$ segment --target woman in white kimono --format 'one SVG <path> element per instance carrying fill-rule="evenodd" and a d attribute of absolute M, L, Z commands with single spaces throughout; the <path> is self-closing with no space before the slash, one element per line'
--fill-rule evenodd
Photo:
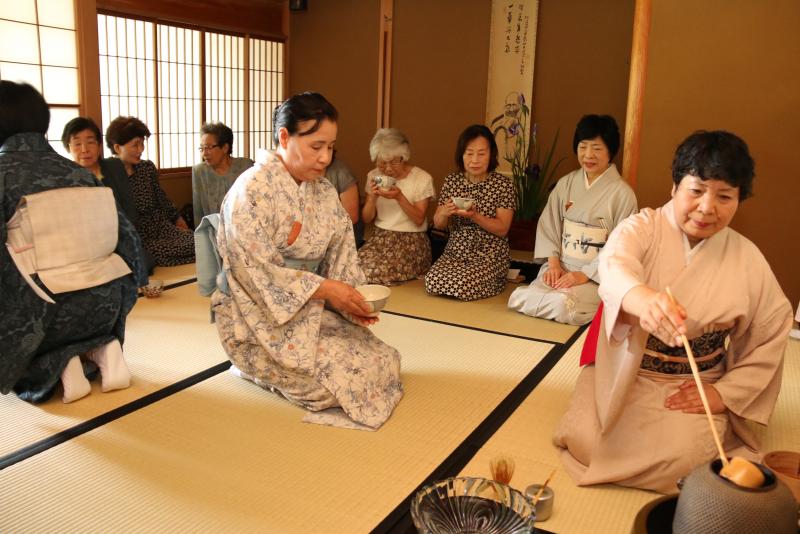
<path fill-rule="evenodd" d="M 752 242 L 728 227 L 740 201 L 751 195 L 754 164 L 743 141 L 729 132 L 696 132 L 679 145 L 672 166 L 673 181 L 672 200 L 659 209 L 646 209 L 626 220 L 613 232 L 600 256 L 600 294 L 604 303 L 595 363 L 583 368 L 568 410 L 555 433 L 554 443 L 561 448 L 564 466 L 579 485 L 611 483 L 674 494 L 677 480 L 697 466 L 716 458 L 716 449 L 679 335 L 684 333 L 690 341 L 726 454 L 759 460 L 758 445 L 744 420 L 767 425 L 780 389 L 783 357 L 791 324 L 791 308 L 765 259 Z M 673 304 L 665 291 L 669 287 L 678 302 Z"/>
<path fill-rule="evenodd" d="M 364 328 L 378 320 L 367 316 L 369 309 L 354 287 L 365 282 L 358 262 L 351 221 L 331 183 L 321 179 L 331 158 L 337 133 L 337 112 L 330 103 L 317 93 L 303 93 L 290 98 L 276 109 L 273 123 L 276 151 L 258 151 L 255 165 L 236 180 L 223 201 L 217 239 L 225 277 L 211 300 L 221 341 L 235 368 L 235 372 L 261 386 L 278 392 L 294 403 L 314 412 L 340 406 L 351 421 L 376 429 L 387 420 L 402 396 L 399 353 Z"/>
<path fill-rule="evenodd" d="M 546 207 L 539 219 L 535 242 L 534 258 L 536 262 L 544 261 L 537 278 L 529 286 L 516 288 L 509 300 L 509 308 L 528 315 L 568 324 L 581 325 L 590 322 L 600 302 L 597 292 L 598 278 L 597 258 L 610 232 L 625 218 L 636 212 L 637 204 L 633 190 L 621 177 L 612 161 L 619 149 L 619 131 L 615 120 L 610 116 L 586 115 L 578 122 L 573 139 L 573 147 L 581 168 L 561 178 L 550 195 Z"/>

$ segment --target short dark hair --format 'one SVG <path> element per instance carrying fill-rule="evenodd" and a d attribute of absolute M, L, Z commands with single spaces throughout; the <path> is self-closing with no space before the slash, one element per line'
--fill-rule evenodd
<path fill-rule="evenodd" d="M 458 169 L 462 172 L 466 172 L 463 161 L 463 156 L 468 144 L 479 137 L 485 138 L 489 144 L 490 148 L 490 156 L 488 170 L 490 172 L 494 171 L 498 165 L 498 147 L 494 136 L 489 128 L 481 124 L 473 124 L 464 129 L 458 138 L 454 160 Z"/>
<path fill-rule="evenodd" d="M 61 141 L 65 149 L 69 151 L 69 144 L 72 137 L 77 134 L 86 130 L 90 130 L 95 136 L 98 143 L 102 143 L 102 136 L 99 128 L 95 122 L 91 118 L 83 117 L 76 117 L 68 122 L 64 127 L 61 138 Z"/>
<path fill-rule="evenodd" d="M 603 115 L 589 114 L 582 117 L 577 124 L 573 138 L 573 152 L 577 153 L 577 147 L 580 142 L 597 138 L 599 136 L 603 141 L 609 152 L 610 160 L 613 160 L 619 150 L 620 140 L 620 135 L 618 126 L 614 118 L 609 115 Z"/>
<path fill-rule="evenodd" d="M 273 140 L 275 145 L 279 145 L 279 132 L 280 128 L 286 128 L 290 135 L 310 135 L 318 130 L 322 121 L 326 119 L 336 123 L 338 119 L 338 113 L 334 106 L 319 93 L 311 92 L 303 92 L 290 97 L 276 108 L 273 115 Z M 298 123 L 314 119 L 315 125 L 303 132 L 298 132 Z"/>
<path fill-rule="evenodd" d="M 11 136 L 20 133 L 32 132 L 46 134 L 50 120 L 50 113 L 48 105 L 40 93 L 31 85 L 24 83 L 19 84 L 12 81 L 0 80 L 0 146 Z"/>
<path fill-rule="evenodd" d="M 712 179 L 719 179 L 734 187 L 739 187 L 739 201 L 744 200 L 752 195 L 754 172 L 754 161 L 750 155 L 747 144 L 735 134 L 721 130 L 711 131 L 699 130 L 687 137 L 677 148 L 672 164 L 672 176 L 674 184 L 678 185 L 686 175 L 696 176 L 703 180 Z"/>
<path fill-rule="evenodd" d="M 201 127 L 200 131 L 201 135 L 213 135 L 216 139 L 216 144 L 220 147 L 228 143 L 228 154 L 232 154 L 233 140 L 234 138 L 232 129 L 221 122 L 212 122 L 210 123 L 204 123 Z"/>
<path fill-rule="evenodd" d="M 124 145 L 136 137 L 150 138 L 151 133 L 147 127 L 142 121 L 135 117 L 125 116 L 121 116 L 116 118 L 111 122 L 106 130 L 106 143 L 112 153 L 116 153 L 114 149 L 114 144 Z"/>

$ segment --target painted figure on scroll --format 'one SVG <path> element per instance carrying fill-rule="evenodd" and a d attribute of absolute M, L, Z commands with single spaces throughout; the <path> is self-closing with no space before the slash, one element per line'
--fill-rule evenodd
<path fill-rule="evenodd" d="M 646 209 L 622 222 L 613 232 L 600 255 L 600 294 L 604 303 L 595 363 L 582 368 L 568 409 L 555 432 L 554 443 L 562 449 L 563 465 L 579 485 L 610 483 L 668 493 L 677 492 L 676 480 L 718 455 L 679 335 L 684 333 L 690 340 L 717 428 L 727 455 L 759 460 L 758 443 L 746 421 L 767 425 L 781 385 L 783 357 L 791 324 L 791 307 L 763 255 L 750 240 L 728 227 L 741 201 L 751 195 L 754 166 L 746 145 L 738 136 L 722 131 L 692 133 L 677 149 L 672 166 L 672 199 L 659 209 Z M 678 303 L 672 303 L 665 289 L 670 288 Z"/>
<path fill-rule="evenodd" d="M 560 179 L 550 196 L 538 223 L 535 241 L 534 260 L 544 261 L 537 278 L 529 285 L 515 289 L 509 299 L 508 305 L 510 309 L 529 315 L 568 324 L 581 325 L 590 322 L 601 302 L 597 292 L 598 282 L 598 255 L 611 231 L 623 220 L 637 211 L 637 202 L 633 190 L 621 177 L 612 161 L 618 150 L 620 141 L 618 127 L 614 119 L 607 115 L 585 115 L 577 124 L 573 138 L 573 148 L 581 167 Z"/>
<path fill-rule="evenodd" d="M 126 388 L 130 383 L 130 374 L 122 352 L 127 316 L 136 302 L 138 286 L 146 284 L 147 278 L 142 258 L 141 242 L 133 225 L 118 207 L 111 189 L 102 185 L 90 171 L 55 153 L 46 137 L 50 120 L 49 108 L 42 96 L 30 85 L 0 80 L 0 392 L 6 394 L 13 390 L 22 400 L 41 403 L 52 396 L 59 382 L 63 385 L 63 402 L 72 402 L 89 394 L 92 388 L 86 377 L 100 370 L 103 391 Z"/>
<path fill-rule="evenodd" d="M 331 159 L 337 135 L 337 111 L 320 93 L 303 93 L 291 97 L 274 110 L 275 151 L 259 150 L 255 165 L 236 180 L 223 201 L 218 232 L 218 244 L 226 283 L 212 295 L 212 306 L 221 341 L 238 374 L 263 387 L 278 392 L 296 404 L 314 412 L 339 407 L 344 411 L 331 410 L 341 420 L 379 428 L 389 417 L 404 393 L 400 380 L 400 354 L 364 328 L 376 322 L 355 286 L 365 283 L 355 247 L 351 220 L 329 181 L 320 179 Z"/>

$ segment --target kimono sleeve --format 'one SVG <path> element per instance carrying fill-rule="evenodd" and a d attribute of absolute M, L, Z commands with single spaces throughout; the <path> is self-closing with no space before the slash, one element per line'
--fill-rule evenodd
<path fill-rule="evenodd" d="M 193 213 L 195 227 L 199 226 L 202 219 L 205 215 L 205 210 L 203 203 L 202 193 L 205 189 L 202 184 L 201 181 L 199 166 L 193 166 L 191 172 L 192 193 Z"/>
<path fill-rule="evenodd" d="M 146 285 L 148 281 L 147 268 L 145 264 L 142 242 L 132 222 L 130 222 L 124 212 L 120 209 L 118 204 L 118 240 L 115 252 L 127 263 L 133 274 L 137 287 L 142 287 Z"/>
<path fill-rule="evenodd" d="M 781 385 L 783 360 L 792 324 L 792 311 L 790 303 L 783 294 L 773 274 L 762 257 L 763 265 L 761 283 L 753 286 L 749 295 L 752 305 L 752 312 L 742 334 L 731 339 L 726 374 L 714 384 L 728 410 L 741 417 L 766 425 L 772 413 Z"/>
<path fill-rule="evenodd" d="M 645 284 L 643 260 L 648 249 L 652 244 L 654 232 L 653 210 L 647 210 L 627 219 L 612 231 L 607 243 L 600 252 L 598 268 L 601 281 L 598 292 L 604 303 L 603 317 L 606 335 L 618 341 L 626 337 L 630 330 L 630 325 L 620 322 L 619 316 L 623 299 L 630 290 L 637 286 Z"/>
<path fill-rule="evenodd" d="M 180 215 L 177 209 L 167 197 L 159 182 L 158 174 L 158 170 L 152 162 L 148 161 L 146 162 L 149 168 L 148 171 L 151 175 L 151 186 L 154 190 L 155 194 L 155 199 L 158 205 L 158 207 L 167 217 L 171 222 L 175 223 L 178 219 Z"/>
<path fill-rule="evenodd" d="M 314 273 L 281 266 L 282 256 L 274 241 L 276 223 L 271 215 L 275 213 L 274 198 L 254 194 L 232 206 L 230 217 L 226 212 L 218 238 L 220 253 L 223 258 L 233 292 L 236 284 L 247 294 L 242 297 L 251 300 L 274 325 L 280 326 L 288 322 L 304 307 L 323 281 L 322 277 Z M 223 204 L 223 211 L 228 211 Z"/>

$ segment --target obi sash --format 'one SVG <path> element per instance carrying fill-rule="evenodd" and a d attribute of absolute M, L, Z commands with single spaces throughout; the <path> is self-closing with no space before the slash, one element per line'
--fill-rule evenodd
<path fill-rule="evenodd" d="M 34 282 L 31 276 L 36 274 L 41 282 L 51 293 L 56 294 L 96 287 L 131 273 L 130 268 L 120 256 L 114 253 L 118 239 L 118 213 L 112 190 L 104 187 L 66 187 L 24 196 L 7 225 L 8 230 L 6 246 L 17 268 L 25 280 L 38 296 L 47 302 L 54 303 L 53 299 Z"/>
<path fill-rule="evenodd" d="M 685 350 L 683 346 L 671 347 L 663 343 L 656 337 L 649 335 L 646 344 L 642 361 L 640 368 L 664 374 L 691 374 L 691 370 Z M 732 326 L 726 328 L 707 331 L 701 335 L 689 341 L 695 359 L 700 372 L 711 369 L 721 362 L 725 356 Z"/>
<path fill-rule="evenodd" d="M 590 263 L 596 259 L 600 250 L 605 245 L 608 235 L 608 231 L 605 227 L 592 226 L 565 218 L 563 220 L 561 260 L 566 263 L 576 265 L 585 265 Z"/>

